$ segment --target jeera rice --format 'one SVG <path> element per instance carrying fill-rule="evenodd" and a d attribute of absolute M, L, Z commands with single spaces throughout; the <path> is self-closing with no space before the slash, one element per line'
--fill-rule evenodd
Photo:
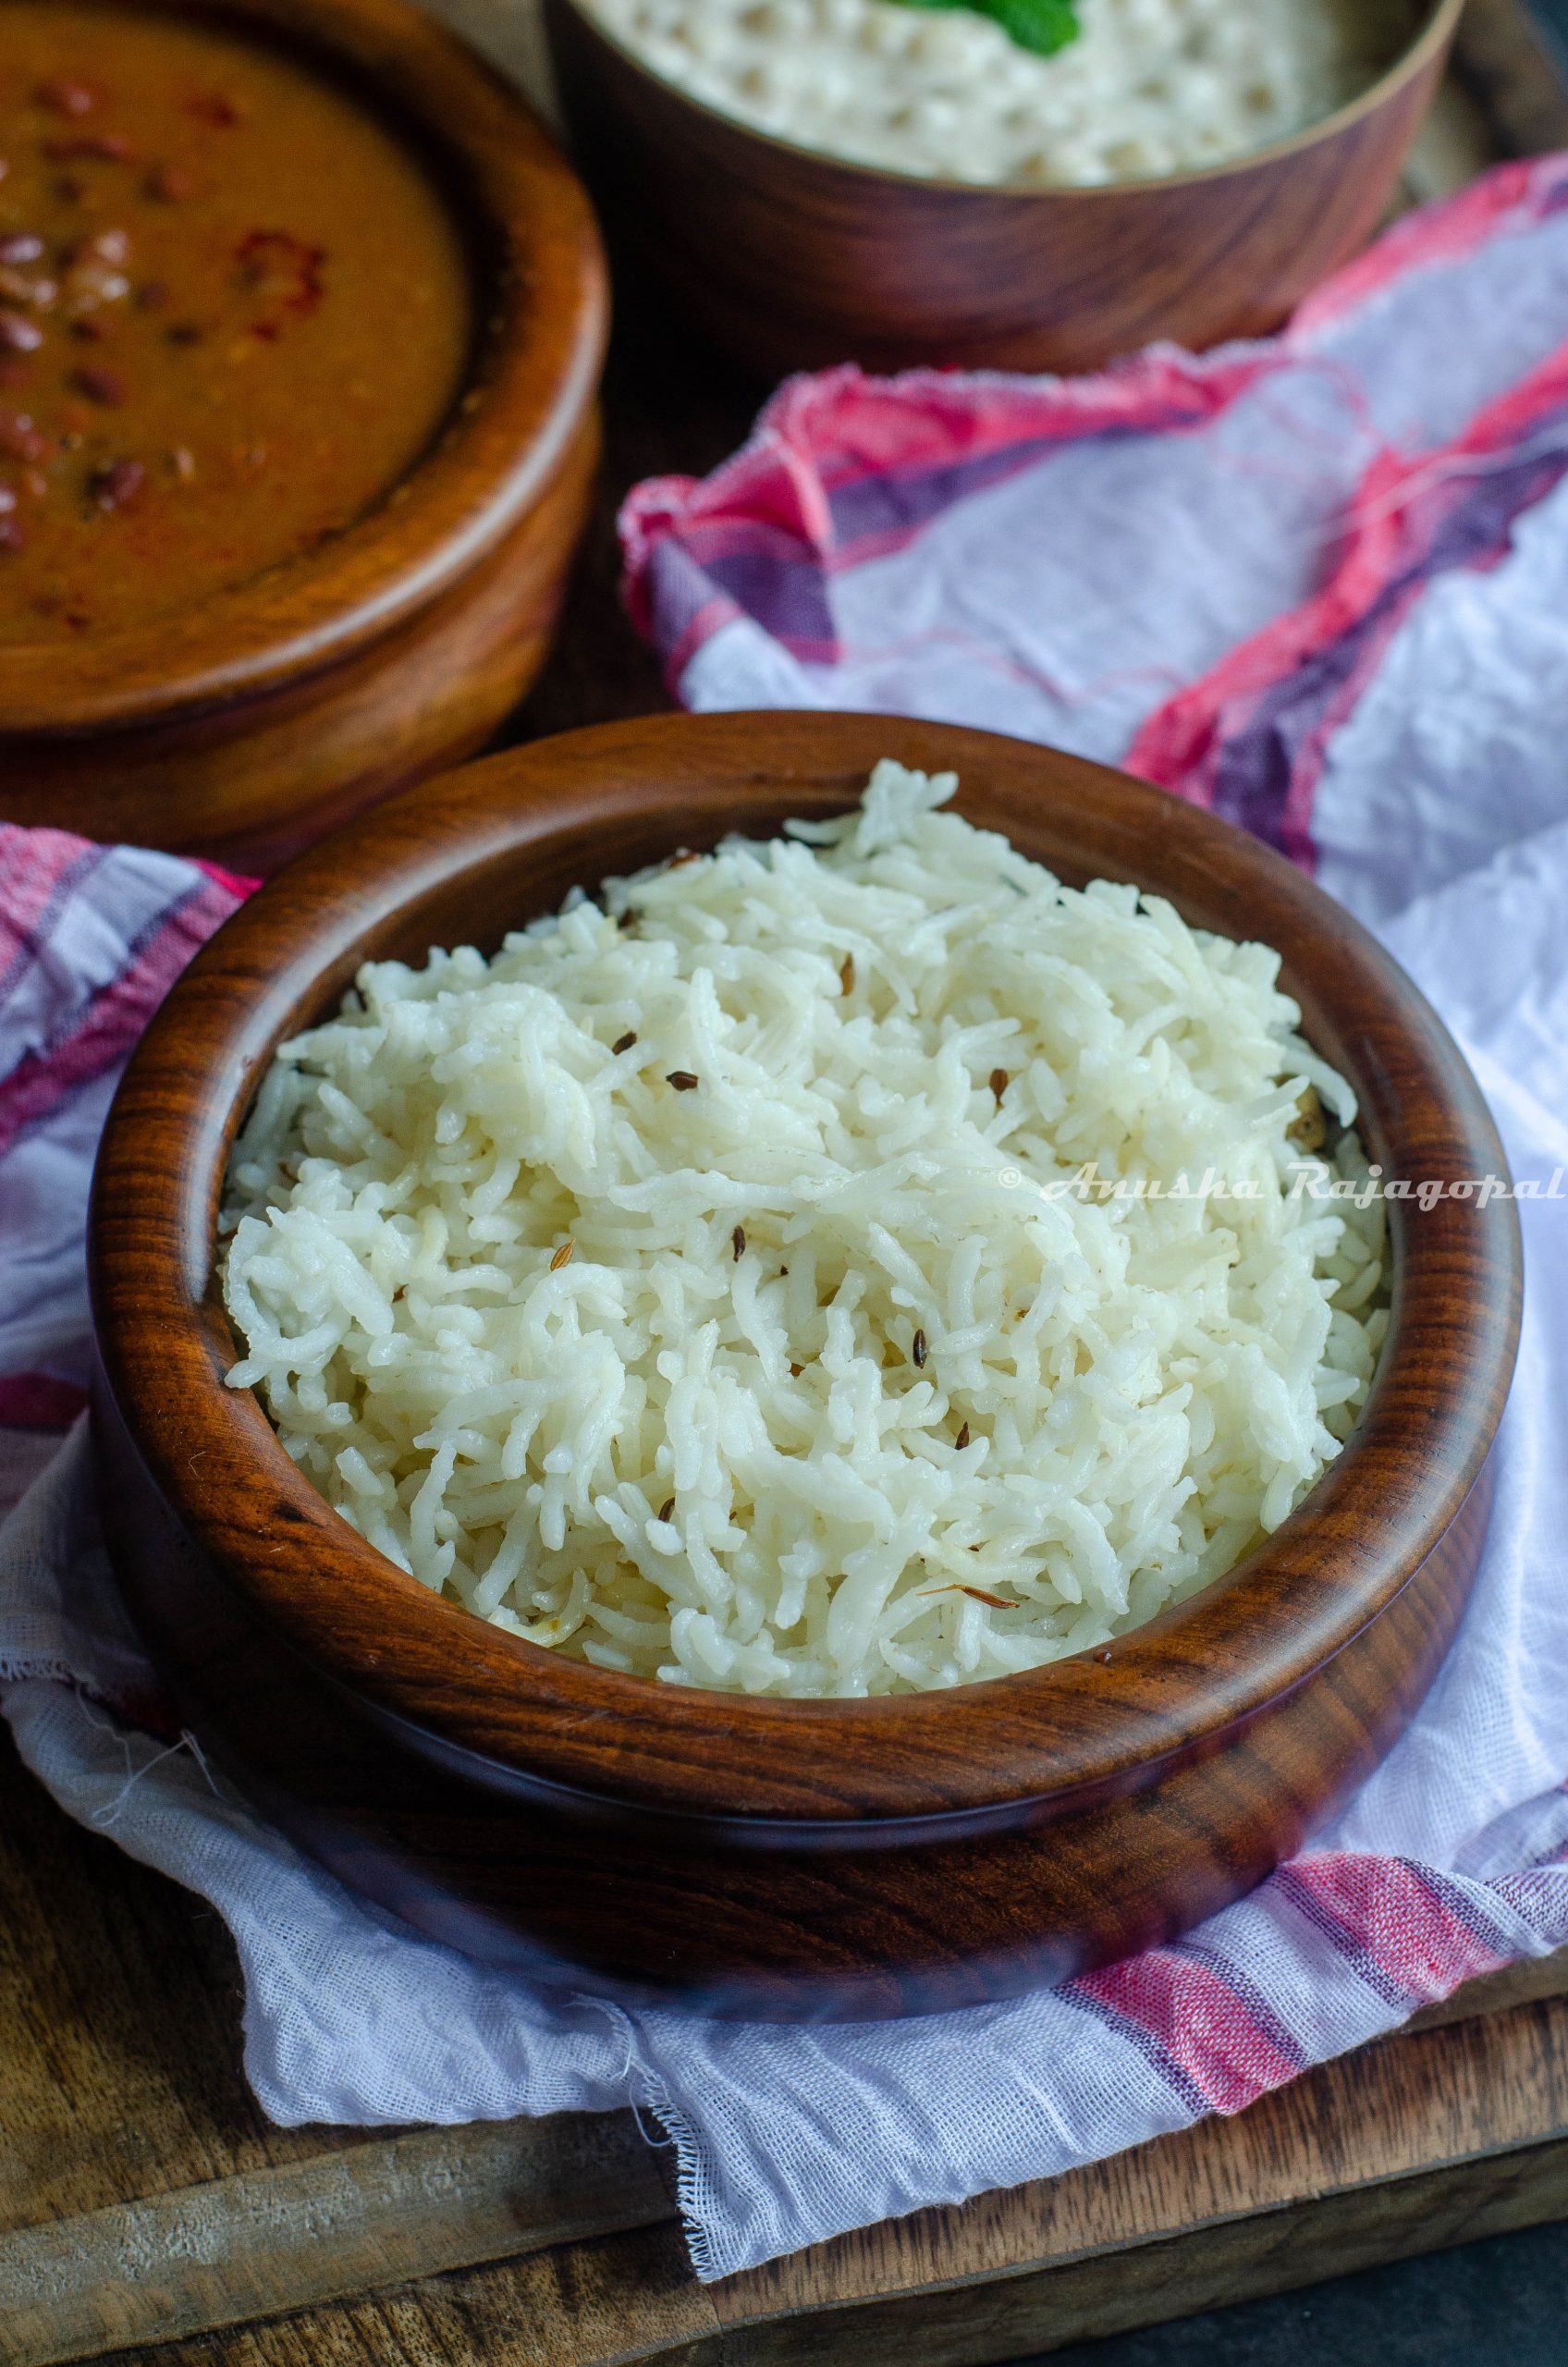
<path fill-rule="evenodd" d="M 363 968 L 339 1015 L 281 1049 L 234 1157 L 226 1200 L 225 1292 L 246 1351 L 229 1383 L 260 1390 L 288 1453 L 347 1520 L 401 1570 L 513 1633 L 607 1668 L 709 1688 L 827 1697 L 925 1689 L 1018 1671 L 1101 1644 L 1212 1580 L 1281 1521 L 1339 1449 L 1366 1392 L 1383 1328 L 1381 1205 L 1347 1185 L 1366 1169 L 1353 1132 L 1327 1160 L 1304 1158 L 1299 1112 L 1311 1086 L 1349 1129 L 1350 1090 L 1304 1046 L 1271 950 L 1190 930 L 1169 903 L 1118 884 L 1070 890 L 999 838 L 940 810 L 957 783 L 880 764 L 856 812 L 618 882 L 511 937 L 490 962 L 471 948 Z"/>

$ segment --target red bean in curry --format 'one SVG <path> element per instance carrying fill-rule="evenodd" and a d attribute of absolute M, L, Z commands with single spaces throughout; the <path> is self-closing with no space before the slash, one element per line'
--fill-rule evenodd
<path fill-rule="evenodd" d="M 372 509 L 427 448 L 459 394 L 472 329 L 469 269 L 457 227 L 423 160 L 364 104 L 284 52 L 203 21 L 82 0 L 6 0 L 0 7 L 0 639 L 27 644 L 111 632 L 210 596 L 314 547 Z"/>

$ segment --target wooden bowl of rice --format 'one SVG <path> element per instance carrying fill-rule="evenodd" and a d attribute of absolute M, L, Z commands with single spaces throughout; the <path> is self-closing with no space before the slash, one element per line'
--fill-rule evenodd
<path fill-rule="evenodd" d="M 1494 1126 L 1460 1054 L 1421 996 L 1368 936 L 1293 868 L 1240 831 L 1122 775 L 1051 751 L 956 727 L 865 716 L 773 714 L 655 717 L 533 742 L 407 793 L 302 856 L 229 921 L 175 988 L 131 1061 L 106 1129 L 94 1193 L 91 1264 L 103 1368 L 94 1424 L 107 1539 L 135 1619 L 190 1727 L 234 1781 L 314 1859 L 410 1925 L 486 1961 L 599 1993 L 778 2020 L 924 2014 L 1056 1981 L 1186 1930 L 1255 1886 L 1362 1782 L 1418 1707 L 1459 1625 L 1488 1527 L 1493 1441 L 1515 1359 L 1521 1252 L 1512 1201 L 1451 1186 L 1507 1174 Z M 286 1452 L 255 1392 L 226 1384 L 241 1349 L 220 1292 L 217 1216 L 229 1153 L 278 1045 L 330 1015 L 368 959 L 422 963 L 432 945 L 491 948 L 568 894 L 721 840 L 844 813 L 880 760 L 962 778 L 956 808 L 1068 882 L 1132 882 L 1197 928 L 1275 948 L 1307 1043 L 1354 1087 L 1366 1152 L 1414 1194 L 1388 1203 L 1391 1306 L 1370 1394 L 1345 1442 L 1303 1502 L 1234 1569 L 1104 1646 L 1002 1676 L 861 1699 L 801 1699 L 659 1682 L 555 1651 L 440 1598 L 357 1534 Z"/>

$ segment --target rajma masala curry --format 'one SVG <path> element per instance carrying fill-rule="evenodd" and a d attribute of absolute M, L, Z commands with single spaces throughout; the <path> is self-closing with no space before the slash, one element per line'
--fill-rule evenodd
<path fill-rule="evenodd" d="M 358 94 L 295 55 L 214 20 L 67 0 L 0 0 L 0 638 L 19 644 L 95 637 L 185 607 L 315 547 L 373 508 L 430 445 L 459 392 L 473 327 L 470 266 L 454 220 L 426 161 Z"/>

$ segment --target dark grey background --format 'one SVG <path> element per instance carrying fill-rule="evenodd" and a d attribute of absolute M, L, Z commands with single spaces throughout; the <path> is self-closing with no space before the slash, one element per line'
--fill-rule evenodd
<path fill-rule="evenodd" d="M 1568 2367 L 1568 2226 L 1553 2226 L 1487 2241 L 1262 2302 L 1249 2303 L 1159 2327 L 1057 2351 L 1027 2367 Z"/>
<path fill-rule="evenodd" d="M 1568 47 L 1568 0 L 1531 0 L 1537 13 L 1553 31 L 1563 43 Z"/>

